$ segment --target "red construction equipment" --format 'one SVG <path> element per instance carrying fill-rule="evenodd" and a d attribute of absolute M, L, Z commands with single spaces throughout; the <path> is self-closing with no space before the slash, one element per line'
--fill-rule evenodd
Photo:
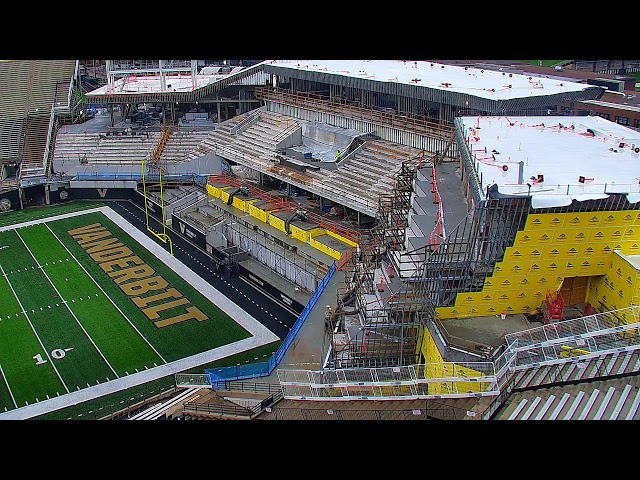
<path fill-rule="evenodd" d="M 562 321 L 565 301 L 560 292 L 558 291 L 552 293 L 547 290 L 546 298 L 543 307 L 544 324 L 554 323 Z"/>

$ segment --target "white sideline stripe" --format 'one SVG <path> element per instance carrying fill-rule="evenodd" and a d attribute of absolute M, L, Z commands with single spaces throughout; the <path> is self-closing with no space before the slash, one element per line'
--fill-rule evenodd
<path fill-rule="evenodd" d="M 92 208 L 90 209 L 82 210 L 54 216 L 48 217 L 43 218 L 11 225 L 7 226 L 0 226 L 0 231 L 12 230 L 20 228 L 39 224 L 77 216 L 89 213 L 96 213 L 101 211 L 100 208 Z"/>
<path fill-rule="evenodd" d="M 279 340 L 278 336 L 262 325 L 254 318 L 187 267 L 109 207 L 100 207 L 46 218 L 5 227 L 0 227 L 0 231 L 18 228 L 91 213 L 101 212 L 165 264 L 239 324 L 253 335 L 252 337 L 206 351 L 186 358 L 73 392 L 0 414 L 0 420 L 26 419 L 122 390 L 170 375 L 174 375 L 185 370 L 268 344 Z"/>
<path fill-rule="evenodd" d="M 0 373 L 2 377 L 4 383 L 11 397 L 14 406 L 17 407 L 17 405 L 12 391 L 9 385 L 1 365 L 0 366 Z"/>

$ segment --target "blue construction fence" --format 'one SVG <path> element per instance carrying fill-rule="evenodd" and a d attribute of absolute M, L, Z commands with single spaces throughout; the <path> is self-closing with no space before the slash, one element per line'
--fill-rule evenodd
<path fill-rule="evenodd" d="M 262 362 L 215 369 L 206 369 L 204 374 L 209 375 L 212 388 L 215 390 L 219 388 L 225 388 L 226 382 L 234 380 L 238 380 L 268 376 L 272 373 L 282 360 L 300 330 L 304 324 L 313 308 L 337 269 L 337 265 L 335 260 L 332 265 L 315 291 L 304 309 L 299 316 L 294 325 L 277 351 L 271 357 L 267 362 Z"/>

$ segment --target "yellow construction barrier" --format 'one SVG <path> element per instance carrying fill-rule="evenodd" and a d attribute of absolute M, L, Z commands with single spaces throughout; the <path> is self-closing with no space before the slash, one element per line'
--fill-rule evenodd
<path fill-rule="evenodd" d="M 277 229 L 281 231 L 286 233 L 285 226 L 285 221 L 282 219 L 274 215 L 269 215 L 268 218 L 268 224 Z"/>
<path fill-rule="evenodd" d="M 251 216 L 265 223 L 267 223 L 268 213 L 265 211 L 253 205 L 249 205 L 249 212 Z"/>
<path fill-rule="evenodd" d="M 307 243 L 309 242 L 310 238 L 310 233 L 308 230 L 304 230 L 294 225 L 290 225 L 291 236 L 296 239 L 302 242 Z"/>
<path fill-rule="evenodd" d="M 313 247 L 330 256 L 338 260 L 340 259 L 342 254 L 338 251 L 326 245 L 319 242 L 312 238 L 309 240 L 309 244 Z"/>
<path fill-rule="evenodd" d="M 560 358 L 567 358 L 576 356 L 587 355 L 591 353 L 590 351 L 582 349 L 570 347 L 571 346 L 561 346 Z"/>

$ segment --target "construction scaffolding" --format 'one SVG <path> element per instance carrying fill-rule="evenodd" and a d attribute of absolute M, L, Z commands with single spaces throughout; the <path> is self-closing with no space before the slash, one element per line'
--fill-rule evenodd
<path fill-rule="evenodd" d="M 422 168 L 428 164 L 422 155 L 410 161 L 404 162 L 394 180 L 395 189 L 387 195 L 380 195 L 378 212 L 374 228 L 361 234 L 358 244 L 360 248 L 340 267 L 344 273 L 345 285 L 337 290 L 337 311 L 330 316 L 326 331 L 330 347 L 326 368 L 361 368 L 406 366 L 417 362 L 421 348 L 422 334 L 428 320 L 434 317 L 434 309 L 426 294 L 426 285 L 420 278 L 420 269 L 415 269 L 411 277 L 403 279 L 396 275 L 397 263 L 393 258 L 403 247 L 410 214 L 414 180 L 418 168 Z"/>

